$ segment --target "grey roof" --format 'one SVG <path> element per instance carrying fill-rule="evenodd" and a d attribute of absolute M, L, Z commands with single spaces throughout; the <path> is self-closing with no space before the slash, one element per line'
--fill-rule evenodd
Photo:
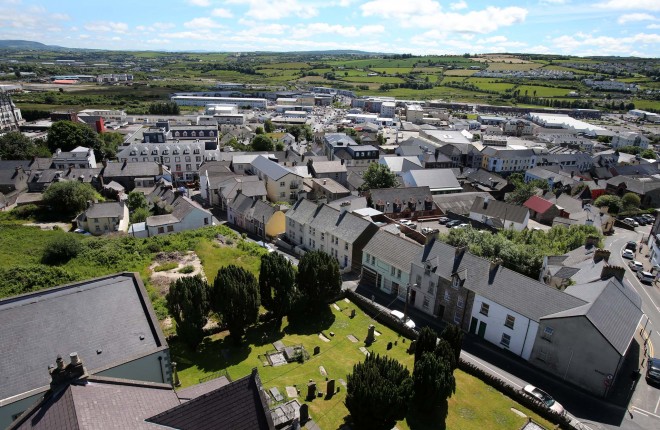
<path fill-rule="evenodd" d="M 360 236 L 372 226 L 376 226 L 369 221 L 355 214 L 346 211 L 341 214 L 336 224 L 335 230 L 330 230 L 334 235 L 347 242 L 352 243 L 356 241 Z"/>
<path fill-rule="evenodd" d="M 422 245 L 410 240 L 383 230 L 379 230 L 371 239 L 364 248 L 363 252 L 374 256 L 378 259 L 405 272 L 410 272 L 410 262 L 416 259 L 423 249 Z"/>
<path fill-rule="evenodd" d="M 569 309 L 545 316 L 543 319 L 550 319 L 583 316 L 587 318 L 620 355 L 625 355 L 643 314 L 641 307 L 641 298 L 634 290 L 615 279 L 611 278 L 604 281 L 569 286 L 564 292 L 587 302 L 583 305 L 573 309 Z"/>
<path fill-rule="evenodd" d="M 489 198 L 487 202 L 483 197 L 476 197 L 470 211 L 491 218 L 499 219 L 503 221 L 512 221 L 516 223 L 523 223 L 529 214 L 529 210 L 525 207 L 511 204 L 495 200 L 496 199 Z"/>
<path fill-rule="evenodd" d="M 402 175 L 404 181 L 412 186 L 428 186 L 431 190 L 452 189 L 461 189 L 461 186 L 451 169 L 425 169 L 423 170 L 410 170 Z"/>
<path fill-rule="evenodd" d="M 622 183 L 625 184 L 626 190 L 642 195 L 643 195 L 652 190 L 660 188 L 660 180 L 653 178 L 643 177 L 645 178 L 635 178 L 628 176 L 617 176 L 607 180 L 607 185 L 620 186 Z"/>
<path fill-rule="evenodd" d="M 181 220 L 172 214 L 166 214 L 164 215 L 156 215 L 147 217 L 146 222 L 147 227 L 155 227 L 173 224 L 177 223 Z"/>
<path fill-rule="evenodd" d="M 274 430 L 272 419 L 267 411 L 266 397 L 259 377 L 255 369 L 252 374 L 217 389 L 150 418 L 146 421 L 172 428 L 182 430 L 210 430 L 221 429 L 244 430 Z"/>
<path fill-rule="evenodd" d="M 339 218 L 341 212 L 325 204 L 318 207 L 308 225 L 312 227 L 321 231 L 327 232 L 333 230 L 335 227 Z M 341 233 L 338 230 L 337 233 Z"/>
<path fill-rule="evenodd" d="M 0 184 L 4 184 L 13 183 L 16 170 L 16 168 L 21 167 L 24 172 L 28 172 L 29 168 L 30 160 L 0 160 Z"/>
<path fill-rule="evenodd" d="M 200 396 L 206 394 L 219 388 L 229 384 L 231 382 L 228 378 L 224 376 L 220 376 L 211 380 L 181 389 L 176 392 L 178 397 L 182 402 L 187 401 Z"/>
<path fill-rule="evenodd" d="M 239 193 L 234 200 L 229 206 L 234 212 L 242 214 L 249 219 L 255 219 L 259 221 L 268 221 L 277 210 L 272 206 L 266 202 L 260 199 L 253 199 L 253 198 Z"/>
<path fill-rule="evenodd" d="M 434 239 L 416 261 L 424 262 L 429 261 L 435 268 L 435 272 L 445 279 L 450 279 L 454 273 L 464 273 L 465 278 L 464 287 L 511 310 L 538 322 L 543 317 L 547 315 L 584 305 L 585 301 L 548 286 L 536 280 L 520 274 L 500 265 L 496 269 L 491 270 L 489 261 L 465 251 L 461 258 L 455 257 L 456 248 Z"/>
<path fill-rule="evenodd" d="M 489 172 L 483 169 L 477 169 L 475 170 L 471 170 L 466 174 L 466 178 L 469 182 L 482 184 L 486 186 L 491 189 L 500 190 L 507 186 L 507 180 L 497 174 L 493 172 Z"/>
<path fill-rule="evenodd" d="M 46 367 L 53 363 L 58 354 L 64 355 L 77 351 L 90 372 L 129 361 L 143 355 L 151 354 L 167 346 L 142 283 L 136 274 L 124 273 L 58 287 L 0 300 L 0 336 L 2 347 L 2 358 L 0 362 L 0 400 L 47 386 L 51 381 Z"/>
<path fill-rule="evenodd" d="M 408 208 L 415 211 L 421 211 L 434 209 L 433 197 L 428 186 L 422 186 L 418 187 L 375 189 L 371 190 L 370 193 L 374 207 L 384 206 L 383 213 L 394 213 L 394 204 L 401 204 L 404 206 L 400 209 Z"/>
<path fill-rule="evenodd" d="M 161 173 L 158 163 L 150 161 L 148 162 L 115 162 L 117 163 L 110 162 L 103 168 L 102 175 L 104 178 L 127 177 L 147 177 L 160 175 Z"/>
<path fill-rule="evenodd" d="M 334 160 L 332 161 L 314 161 L 312 165 L 313 171 L 317 174 L 347 172 L 347 167 L 338 160 Z"/>
<path fill-rule="evenodd" d="M 459 214 L 469 214 L 471 208 L 475 199 L 478 197 L 486 198 L 491 196 L 486 192 L 464 192 L 461 193 L 434 195 L 433 199 L 437 207 L 443 211 L 443 213 L 451 212 Z"/>
<path fill-rule="evenodd" d="M 144 421 L 149 417 L 179 405 L 180 400 L 168 384 L 141 383 L 133 381 L 92 376 L 67 387 L 42 400 L 37 406 L 11 425 L 7 430 L 58 430 L 62 429 L 75 430 L 115 429 L 156 430 L 158 426 Z"/>
<path fill-rule="evenodd" d="M 395 151 L 398 155 L 405 156 L 419 156 L 424 153 L 423 149 L 417 145 L 411 144 L 401 144 Z"/>
<path fill-rule="evenodd" d="M 357 145 L 357 143 L 349 136 L 344 133 L 326 133 L 324 136 L 324 142 L 334 147 L 337 146 L 342 146 Z"/>
<path fill-rule="evenodd" d="M 288 174 L 293 174 L 297 176 L 301 176 L 296 173 L 285 167 L 275 162 L 274 162 L 263 156 L 259 156 L 251 162 L 252 167 L 261 172 L 265 175 L 274 180 L 278 180 Z"/>
<path fill-rule="evenodd" d="M 318 208 L 317 204 L 309 200 L 303 198 L 299 200 L 295 203 L 291 209 L 286 212 L 286 218 L 291 219 L 295 221 L 300 224 L 307 224 L 312 218 L 314 214 Z"/>
<path fill-rule="evenodd" d="M 85 212 L 86 218 L 116 218 L 123 219 L 124 211 L 124 204 L 120 202 L 103 202 L 92 204 Z"/>
<path fill-rule="evenodd" d="M 344 210 L 353 211 L 366 208 L 368 207 L 367 200 L 365 197 L 351 195 L 346 197 L 338 199 L 326 204 L 338 210 Z"/>
<path fill-rule="evenodd" d="M 267 194 L 265 183 L 256 176 L 241 176 L 235 177 L 228 178 L 218 184 L 217 187 L 222 195 L 229 200 L 233 200 L 240 189 L 242 194 L 252 197 L 253 196 L 266 196 Z"/>
<path fill-rule="evenodd" d="M 402 172 L 410 170 L 416 170 L 423 169 L 422 164 L 418 157 L 414 156 L 381 156 L 379 162 L 381 164 L 385 164 L 393 172 Z"/>

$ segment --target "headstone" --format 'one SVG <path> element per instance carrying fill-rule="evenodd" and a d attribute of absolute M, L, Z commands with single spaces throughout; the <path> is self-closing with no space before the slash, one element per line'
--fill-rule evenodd
<path fill-rule="evenodd" d="M 285 399 L 284 398 L 277 388 L 278 387 L 272 387 L 269 391 L 271 395 L 277 402 L 280 402 Z"/>
<path fill-rule="evenodd" d="M 339 380 L 340 384 L 344 386 L 345 388 L 347 385 L 347 384 L 345 380 L 341 378 Z"/>
<path fill-rule="evenodd" d="M 335 336 L 335 333 L 331 331 L 330 333 L 329 331 L 330 336 L 333 337 Z"/>
<path fill-rule="evenodd" d="M 324 367 L 325 366 L 319 366 L 319 370 L 321 375 L 325 377 L 326 375 L 327 377 L 327 372 Z"/>
<path fill-rule="evenodd" d="M 312 381 L 311 380 L 308 384 L 308 390 L 307 399 L 311 400 L 315 398 L 316 396 L 316 392 L 317 386 L 316 388 L 316 383 Z"/>
<path fill-rule="evenodd" d="M 298 397 L 298 392 L 295 386 L 286 386 L 285 388 L 287 396 L 287 397 L 292 398 Z"/>
<path fill-rule="evenodd" d="M 388 342 L 387 346 L 387 350 L 391 350 L 393 345 L 392 342 Z"/>
<path fill-rule="evenodd" d="M 284 350 L 285 346 L 281 340 L 278 340 L 272 344 L 275 349 L 279 352 L 281 352 Z"/>
<path fill-rule="evenodd" d="M 335 303 L 332 304 L 334 305 L 332 305 L 335 310 L 340 311 L 340 310 L 339 306 Z"/>
<path fill-rule="evenodd" d="M 301 425 L 304 425 L 309 419 L 309 406 L 305 403 L 303 403 L 300 407 L 299 411 L 300 417 L 300 421 Z"/>
<path fill-rule="evenodd" d="M 372 324 L 370 324 L 368 329 L 368 333 L 366 338 L 365 341 L 366 344 L 369 345 L 374 342 L 375 338 L 375 326 Z"/>
<path fill-rule="evenodd" d="M 353 309 L 351 311 L 350 317 L 351 319 L 355 317 L 356 315 L 356 311 L 357 310 Z"/>
<path fill-rule="evenodd" d="M 331 380 L 327 381 L 326 388 L 326 393 L 329 395 L 331 395 L 335 393 L 335 380 L 333 379 L 329 379 Z"/>
<path fill-rule="evenodd" d="M 320 346 L 315 346 L 313 352 L 314 355 L 316 355 L 320 354 Z"/>

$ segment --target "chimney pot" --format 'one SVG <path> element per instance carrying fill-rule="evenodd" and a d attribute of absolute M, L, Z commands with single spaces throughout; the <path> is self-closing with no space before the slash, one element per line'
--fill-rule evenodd
<path fill-rule="evenodd" d="M 63 359 L 61 355 L 58 355 L 56 359 L 56 365 L 57 369 L 61 370 L 65 367 Z"/>
<path fill-rule="evenodd" d="M 76 365 L 80 363 L 80 360 L 77 352 L 74 352 L 70 353 L 70 360 L 72 365 Z"/>

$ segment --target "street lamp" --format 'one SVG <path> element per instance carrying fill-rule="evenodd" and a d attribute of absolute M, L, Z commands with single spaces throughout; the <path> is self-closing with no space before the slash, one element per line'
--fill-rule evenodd
<path fill-rule="evenodd" d="M 417 284 L 412 284 L 408 283 L 406 289 L 406 298 L 404 306 L 404 316 L 403 320 L 404 324 L 406 323 L 407 319 L 407 313 L 410 290 L 411 286 L 416 287 L 419 285 Z"/>

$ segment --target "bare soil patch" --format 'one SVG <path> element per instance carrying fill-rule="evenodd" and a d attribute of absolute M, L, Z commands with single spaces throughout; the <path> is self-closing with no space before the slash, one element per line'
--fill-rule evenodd
<path fill-rule="evenodd" d="M 189 251 L 184 253 L 180 252 L 165 252 L 157 254 L 154 261 L 149 267 L 151 274 L 150 279 L 153 286 L 161 295 L 165 295 L 169 289 L 170 283 L 184 276 L 190 276 L 201 275 L 203 279 L 206 279 L 201 262 L 199 258 L 194 251 Z M 157 272 L 155 270 L 158 266 L 170 263 L 176 263 L 177 266 L 169 270 Z M 192 266 L 194 270 L 190 273 L 181 273 L 180 270 L 187 266 Z"/>

